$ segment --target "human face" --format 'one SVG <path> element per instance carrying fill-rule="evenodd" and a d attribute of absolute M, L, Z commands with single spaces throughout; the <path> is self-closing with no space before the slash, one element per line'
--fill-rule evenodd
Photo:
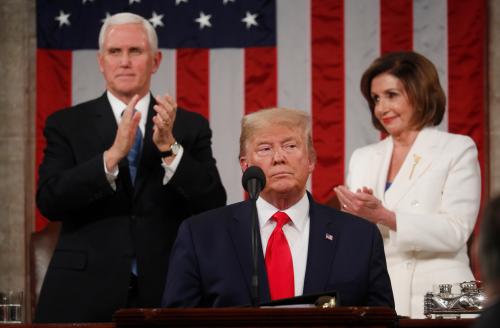
<path fill-rule="evenodd" d="M 141 24 L 133 23 L 129 24 L 114 25 L 107 29 L 102 48 L 98 55 L 98 59 L 100 70 L 103 74 L 106 81 L 106 86 L 109 91 L 118 98 L 126 103 L 137 93 L 141 98 L 148 93 L 150 88 L 151 75 L 157 71 L 161 60 L 161 52 L 152 52 L 145 29 Z"/>
<path fill-rule="evenodd" d="M 371 83 L 371 95 L 375 105 L 374 113 L 376 117 L 390 135 L 398 136 L 413 129 L 413 118 L 415 110 L 409 99 L 402 82 L 394 76 L 388 73 L 382 73 L 374 78 Z"/>
<path fill-rule="evenodd" d="M 309 174 L 313 171 L 314 165 L 309 155 L 304 134 L 300 129 L 279 125 L 272 125 L 270 124 L 257 130 L 255 134 L 246 144 L 246 153 L 240 160 L 240 164 L 243 171 L 250 166 L 259 166 L 263 171 L 266 177 L 266 185 L 261 194 L 262 197 L 275 206 L 283 199 L 290 201 L 291 205 L 298 201 L 304 195 Z"/>

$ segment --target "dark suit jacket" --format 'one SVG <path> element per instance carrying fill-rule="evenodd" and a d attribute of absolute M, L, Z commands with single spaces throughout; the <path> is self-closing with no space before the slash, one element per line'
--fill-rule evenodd
<path fill-rule="evenodd" d="M 251 277 L 252 271 L 251 248 L 251 203 L 246 201 L 210 211 L 184 221 L 181 225 L 172 251 L 169 270 L 162 305 L 168 307 L 225 307 L 251 304 Z M 382 240 L 378 228 L 373 224 L 359 218 L 316 203 L 310 196 L 310 231 L 306 270 L 303 294 L 309 294 L 336 290 L 343 305 L 389 306 L 394 308 L 394 303 L 390 280 L 387 270 Z M 261 303 L 270 301 L 269 289 L 262 252 L 259 252 L 259 274 Z M 332 240 L 327 238 L 327 234 L 333 236 Z"/>
<path fill-rule="evenodd" d="M 485 328 L 500 327 L 500 300 L 497 299 L 494 303 L 485 308 L 483 312 L 480 317 L 476 319 L 472 327 L 473 328 Z"/>
<path fill-rule="evenodd" d="M 35 318 L 37 322 L 53 322 L 110 321 L 115 310 L 126 306 L 131 267 L 131 259 L 135 257 L 138 265 L 139 307 L 159 307 L 165 280 L 169 253 L 179 225 L 185 217 L 226 204 L 226 196 L 211 152 L 211 132 L 207 120 L 195 113 L 178 109 L 173 131 L 174 136 L 184 149 L 184 153 L 176 172 L 167 185 L 162 184 L 164 173 L 159 153 L 152 140 L 153 97 L 149 109 L 143 146 L 135 186 L 131 184 L 126 157 L 119 164 L 119 173 L 116 183 L 116 191 L 111 188 L 104 171 L 103 152 L 111 146 L 115 137 L 117 125 L 110 105 L 105 94 L 99 98 L 53 114 L 47 120 L 44 132 L 47 140 L 44 158 L 40 168 L 37 195 L 37 207 L 49 220 L 62 221 L 62 230 L 42 288 Z"/>

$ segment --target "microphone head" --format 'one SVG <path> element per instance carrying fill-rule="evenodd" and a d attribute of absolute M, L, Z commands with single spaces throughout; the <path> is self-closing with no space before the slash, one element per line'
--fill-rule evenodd
<path fill-rule="evenodd" d="M 243 187 L 249 194 L 251 199 L 256 199 L 261 190 L 264 189 L 266 182 L 265 174 L 261 168 L 257 166 L 249 166 L 244 172 L 242 178 L 242 183 Z"/>

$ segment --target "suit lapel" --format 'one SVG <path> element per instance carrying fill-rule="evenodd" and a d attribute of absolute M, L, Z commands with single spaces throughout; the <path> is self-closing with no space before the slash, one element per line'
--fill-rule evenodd
<path fill-rule="evenodd" d="M 101 141 L 103 148 L 106 149 L 112 145 L 114 141 L 117 129 L 117 124 L 110 104 L 107 97 L 105 92 L 98 100 L 97 105 L 88 110 L 94 110 L 95 123 L 94 124 L 97 134 Z"/>
<path fill-rule="evenodd" d="M 386 191 L 385 201 L 390 208 L 395 208 L 400 200 L 406 195 L 421 177 L 430 167 L 437 154 L 437 148 L 434 140 L 437 138 L 433 137 L 437 130 L 430 128 L 426 128 L 420 131 L 403 164 L 393 182 L 392 186 Z"/>
<path fill-rule="evenodd" d="M 308 192 L 310 204 L 310 223 L 309 244 L 307 258 L 307 262 L 303 294 L 309 294 L 324 291 L 329 279 L 331 275 L 332 265 L 336 251 L 336 241 L 341 230 L 337 228 L 337 224 L 334 218 L 328 216 L 314 201 Z"/>
<path fill-rule="evenodd" d="M 368 171 L 372 172 L 370 175 L 376 179 L 376 183 L 372 184 L 375 186 L 375 196 L 379 197 L 383 201 L 385 197 L 385 192 L 389 168 L 392 155 L 393 145 L 391 137 L 387 137 L 384 141 L 379 144 L 377 149 L 375 158 L 372 159 L 372 163 L 371 167 L 374 169 Z M 373 172 L 381 172 L 379 174 L 373 174 Z M 377 170 L 380 165 L 381 170 Z"/>
<path fill-rule="evenodd" d="M 241 207 L 237 207 L 233 215 L 232 221 L 229 226 L 229 233 L 231 237 L 234 249 L 237 255 L 242 272 L 245 279 L 249 299 L 251 299 L 251 279 L 253 271 L 252 256 L 251 233 L 252 229 L 251 224 L 251 216 L 252 210 L 250 201 L 242 203 Z M 258 240 L 258 253 L 259 289 L 259 294 L 261 303 L 269 302 L 270 298 L 267 276 L 265 268 L 264 258 L 262 252 L 262 244 L 259 233 Z"/>

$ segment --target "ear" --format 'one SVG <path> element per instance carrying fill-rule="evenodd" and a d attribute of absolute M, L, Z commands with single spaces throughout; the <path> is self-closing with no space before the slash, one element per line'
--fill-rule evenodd
<path fill-rule="evenodd" d="M 239 159 L 241 169 L 243 173 L 249 166 L 249 165 L 245 157 L 240 157 L 240 161 Z"/>
<path fill-rule="evenodd" d="M 99 67 L 100 72 L 103 73 L 104 71 L 103 66 L 104 66 L 103 64 L 104 60 L 104 56 L 101 52 L 100 49 L 97 53 L 97 59 Z"/>
<path fill-rule="evenodd" d="M 153 56 L 153 63 L 152 72 L 155 73 L 156 73 L 160 65 L 162 58 L 162 52 L 158 50 Z"/>
<path fill-rule="evenodd" d="M 313 170 L 314 172 L 315 165 L 315 161 L 313 161 L 310 159 L 309 158 L 308 170 L 309 174 L 312 174 Z"/>

